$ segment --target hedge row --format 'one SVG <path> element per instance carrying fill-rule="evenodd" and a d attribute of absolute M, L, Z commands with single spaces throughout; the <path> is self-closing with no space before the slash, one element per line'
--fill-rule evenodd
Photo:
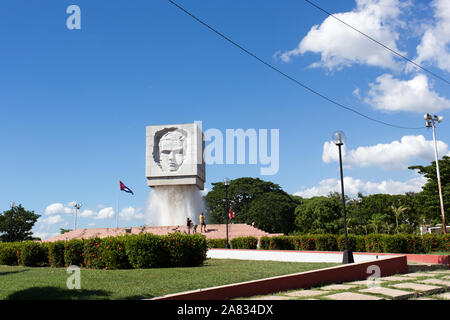
<path fill-rule="evenodd" d="M 230 244 L 231 248 L 236 249 L 256 249 L 258 244 L 258 238 L 251 236 L 247 236 L 249 237 L 237 237 L 230 240 Z M 208 246 L 211 248 L 226 248 L 226 239 L 224 238 L 220 238 L 218 239 L 208 239 Z"/>
<path fill-rule="evenodd" d="M 393 235 L 380 234 L 358 235 L 349 234 L 348 239 L 349 249 L 355 252 L 397 253 L 427 253 L 439 251 L 450 251 L 450 235 L 428 234 L 422 236 L 418 235 L 401 234 Z M 341 251 L 345 249 L 345 239 L 344 235 L 338 236 L 330 234 L 323 235 L 313 234 L 308 235 L 286 236 L 281 236 L 269 237 L 265 236 L 260 238 L 260 248 L 267 250 L 305 250 L 328 251 Z"/>
<path fill-rule="evenodd" d="M 94 238 L 81 240 L 77 239 L 44 243 L 31 241 L 8 243 L 0 243 L 0 265 L 44 266 L 61 267 L 72 265 L 84 266 L 89 268 L 98 269 L 154 268 L 159 267 L 178 267 L 197 266 L 202 264 L 206 258 L 207 244 L 206 237 L 202 235 L 189 235 L 177 233 L 162 236 L 140 233 L 142 234 L 102 238 Z"/>

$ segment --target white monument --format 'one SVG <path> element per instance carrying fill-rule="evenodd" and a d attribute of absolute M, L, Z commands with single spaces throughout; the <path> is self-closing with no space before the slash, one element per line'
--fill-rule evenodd
<path fill-rule="evenodd" d="M 152 188 L 146 213 L 147 219 L 147 224 L 163 226 L 185 225 L 187 217 L 195 222 L 200 212 L 204 210 L 203 197 L 201 192 L 204 188 L 205 176 L 205 164 L 203 160 L 204 138 L 202 131 L 196 123 L 190 124 L 146 126 L 146 176 L 148 186 Z"/>
<path fill-rule="evenodd" d="M 205 164 L 203 160 L 204 138 L 202 131 L 195 123 L 190 124 L 165 125 L 149 126 L 146 127 L 146 171 L 147 183 L 149 187 L 164 186 L 187 185 L 196 185 L 200 190 L 204 190 L 205 174 Z"/>

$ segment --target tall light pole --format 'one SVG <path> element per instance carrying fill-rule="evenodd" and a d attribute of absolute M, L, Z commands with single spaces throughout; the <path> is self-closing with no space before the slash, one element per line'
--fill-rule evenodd
<path fill-rule="evenodd" d="M 435 127 L 435 121 L 439 123 L 443 121 L 443 116 L 439 116 L 433 115 L 433 116 L 427 113 L 424 117 L 426 121 L 426 127 L 432 127 L 434 144 L 435 154 L 436 170 L 437 174 L 438 188 L 440 201 L 440 205 L 442 218 L 442 225 L 443 233 L 446 234 L 446 230 L 445 215 L 443 200 L 441 185 L 440 174 L 438 159 L 437 144 L 436 140 Z"/>
<path fill-rule="evenodd" d="M 341 148 L 344 144 L 346 138 L 344 132 L 340 131 L 333 132 L 332 138 L 334 143 L 338 146 L 339 152 L 340 173 L 341 183 L 341 192 L 343 211 L 344 224 L 345 240 L 345 248 L 343 256 L 343 264 L 352 263 L 354 262 L 353 255 L 351 250 L 349 250 L 348 243 L 347 227 L 346 218 L 346 207 L 344 191 L 343 171 L 342 160 L 342 155 Z"/>
<path fill-rule="evenodd" d="M 224 179 L 224 184 L 226 192 L 225 207 L 226 205 L 226 218 L 227 216 L 226 225 L 226 248 L 229 249 L 230 249 L 229 238 L 228 228 L 229 220 L 229 213 L 228 215 L 229 209 L 229 205 L 228 192 L 228 188 L 230 184 L 230 180 L 227 178 Z"/>
<path fill-rule="evenodd" d="M 77 218 L 78 210 L 81 208 L 82 204 L 80 203 L 75 202 L 73 205 L 75 209 L 75 221 L 74 230 L 77 230 Z"/>

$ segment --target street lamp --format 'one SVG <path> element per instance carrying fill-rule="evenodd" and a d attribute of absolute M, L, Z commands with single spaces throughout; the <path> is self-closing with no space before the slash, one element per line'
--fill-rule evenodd
<path fill-rule="evenodd" d="M 226 248 L 230 250 L 229 237 L 228 231 L 229 217 L 228 213 L 229 209 L 229 205 L 228 192 L 228 188 L 230 184 L 230 182 L 229 178 L 225 178 L 224 181 L 225 188 L 226 192 L 225 207 L 226 205 L 226 215 L 227 219 L 226 224 Z"/>
<path fill-rule="evenodd" d="M 438 187 L 440 202 L 441 211 L 442 219 L 442 223 L 443 233 L 446 234 L 446 230 L 445 215 L 441 186 L 440 173 L 438 159 L 437 144 L 436 140 L 435 127 L 435 121 L 439 123 L 443 121 L 443 116 L 439 116 L 433 115 L 433 116 L 428 113 L 424 115 L 424 119 L 426 120 L 426 127 L 432 127 L 433 131 L 433 135 L 435 154 L 436 169 L 437 175 Z"/>
<path fill-rule="evenodd" d="M 73 205 L 75 208 L 75 223 L 74 230 L 77 230 L 77 214 L 79 209 L 81 208 L 82 204 L 80 203 L 75 202 Z"/>
<path fill-rule="evenodd" d="M 349 250 L 348 243 L 347 229 L 346 214 L 346 206 L 344 192 L 343 172 L 341 146 L 344 145 L 346 138 L 344 132 L 340 131 L 333 132 L 332 138 L 333 142 L 338 146 L 339 152 L 340 173 L 341 183 L 341 191 L 343 211 L 344 222 L 345 242 L 345 248 L 343 258 L 343 264 L 352 263 L 354 262 L 353 255 L 351 250 Z"/>

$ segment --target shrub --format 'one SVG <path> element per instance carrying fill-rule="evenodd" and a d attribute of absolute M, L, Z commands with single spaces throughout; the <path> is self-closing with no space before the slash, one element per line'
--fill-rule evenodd
<path fill-rule="evenodd" d="M 225 238 L 221 238 L 219 239 L 207 239 L 207 243 L 209 248 L 226 248 L 226 240 Z"/>
<path fill-rule="evenodd" d="M 350 234 L 348 234 L 347 239 L 348 237 L 348 242 L 349 250 L 355 252 L 365 252 L 366 250 L 366 240 L 365 236 Z M 338 248 L 339 251 L 343 251 L 345 248 L 345 235 L 340 235 L 337 240 Z"/>
<path fill-rule="evenodd" d="M 64 262 L 66 267 L 70 266 L 71 265 L 83 266 L 84 259 L 83 256 L 84 243 L 83 240 L 77 239 L 74 239 L 70 240 L 65 243 L 64 254 Z"/>
<path fill-rule="evenodd" d="M 48 264 L 48 252 L 44 246 L 41 243 L 32 241 L 25 241 L 20 244 L 20 252 L 18 256 L 18 261 L 19 265 L 25 266 L 36 267 L 40 267 L 44 266 Z"/>
<path fill-rule="evenodd" d="M 425 251 L 426 252 L 439 251 L 443 249 L 444 237 L 440 235 L 436 234 L 426 234 L 422 236 L 422 245 Z"/>
<path fill-rule="evenodd" d="M 385 235 L 382 240 L 383 252 L 388 253 L 404 253 L 407 251 L 408 239 L 405 235 L 398 234 L 396 235 Z"/>
<path fill-rule="evenodd" d="M 199 234 L 189 235 L 178 233 L 172 233 L 163 238 L 163 245 L 168 246 L 162 250 L 168 250 L 169 254 L 169 261 L 168 266 L 173 267 L 191 267 L 201 265 L 206 258 L 207 245 L 206 236 Z"/>
<path fill-rule="evenodd" d="M 241 237 L 233 238 L 231 241 L 231 247 L 234 249 L 257 249 L 258 240 L 257 238 L 252 236 L 247 236 L 249 237 Z"/>
<path fill-rule="evenodd" d="M 422 241 L 422 237 L 419 235 L 411 235 L 407 234 L 409 235 L 405 235 L 407 239 L 406 248 L 406 252 L 404 253 L 410 253 L 414 254 L 421 253 L 425 253 Z"/>
<path fill-rule="evenodd" d="M 18 258 L 19 244 L 17 243 L 0 243 L 0 265 L 18 265 Z"/>
<path fill-rule="evenodd" d="M 275 236 L 271 237 L 266 237 L 269 239 L 264 239 L 265 244 L 263 248 L 262 244 L 260 247 L 267 250 L 294 250 L 294 236 Z M 261 241 L 263 237 L 262 236 Z"/>
<path fill-rule="evenodd" d="M 266 236 L 262 236 L 260 239 L 260 249 L 267 250 L 269 249 L 270 241 L 270 237 Z"/>
<path fill-rule="evenodd" d="M 163 236 L 158 236 L 156 235 L 142 233 L 138 235 L 128 235 L 125 242 L 125 249 L 130 263 L 133 268 L 142 268 L 165 267 L 169 265 L 170 256 L 166 245 L 164 244 L 165 240 Z"/>
<path fill-rule="evenodd" d="M 83 254 L 84 258 L 83 262 L 86 267 L 96 269 L 104 269 L 105 265 L 103 258 L 103 241 L 98 237 L 87 239 L 83 241 Z"/>
<path fill-rule="evenodd" d="M 317 235 L 314 235 L 315 245 L 315 249 L 313 250 L 324 251 L 337 251 L 338 247 L 338 240 L 337 236 L 331 234 L 327 234 L 319 235 L 321 234 Z"/>
<path fill-rule="evenodd" d="M 64 262 L 64 256 L 65 242 L 63 241 L 56 241 L 54 242 L 48 242 L 44 243 L 44 245 L 48 252 L 48 262 L 51 267 L 64 267 L 65 263 Z"/>
<path fill-rule="evenodd" d="M 299 236 L 294 236 L 293 239 L 294 250 L 302 250 L 300 251 L 307 250 L 315 250 L 316 243 L 315 238 L 316 235 L 297 235 Z"/>
<path fill-rule="evenodd" d="M 443 236 L 443 240 L 442 242 L 443 250 L 448 252 L 449 250 L 450 252 L 450 233 L 449 235 L 448 233 Z"/>
<path fill-rule="evenodd" d="M 366 251 L 368 252 L 372 252 L 379 253 L 383 252 L 382 242 L 383 238 L 383 235 L 381 234 L 370 234 L 366 236 L 366 243 L 365 241 Z"/>
<path fill-rule="evenodd" d="M 117 237 L 107 237 L 102 239 L 103 247 L 103 261 L 105 269 L 127 269 L 131 267 L 128 257 L 126 253 L 126 236 L 119 236 Z"/>

